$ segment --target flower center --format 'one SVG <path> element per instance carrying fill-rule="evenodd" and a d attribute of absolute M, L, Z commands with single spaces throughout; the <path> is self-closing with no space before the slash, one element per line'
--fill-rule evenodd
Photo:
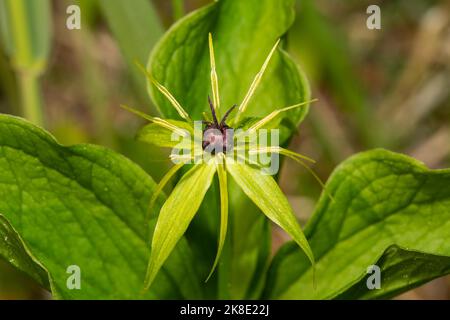
<path fill-rule="evenodd" d="M 213 122 L 203 121 L 206 126 L 203 131 L 203 137 L 202 146 L 204 150 L 212 154 L 215 154 L 221 152 L 225 153 L 232 150 L 233 146 L 233 133 L 234 129 L 228 126 L 225 122 L 227 118 L 236 106 L 237 105 L 232 106 L 225 114 L 219 123 L 217 119 L 214 106 L 209 96 L 208 95 L 208 100 L 211 111 Z"/>
<path fill-rule="evenodd" d="M 204 150 L 212 154 L 215 154 L 221 152 L 225 153 L 232 150 L 233 146 L 233 129 L 227 126 L 221 127 L 223 128 L 218 128 L 213 125 L 207 125 L 203 132 L 203 137 L 202 146 Z"/>

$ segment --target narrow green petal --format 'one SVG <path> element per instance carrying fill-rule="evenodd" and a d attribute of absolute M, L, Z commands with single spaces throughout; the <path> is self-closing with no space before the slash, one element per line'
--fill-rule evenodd
<path fill-rule="evenodd" d="M 203 120 L 211 122 L 213 121 L 210 114 L 206 112 L 202 112 Z"/>
<path fill-rule="evenodd" d="M 144 291 L 148 290 L 160 269 L 181 237 L 185 232 L 194 216 L 201 204 L 205 195 L 211 184 L 216 169 L 215 164 L 203 164 L 195 166 L 185 174 L 176 186 L 166 201 L 161 209 L 155 229 L 151 245 L 151 254 L 144 283 Z"/>
<path fill-rule="evenodd" d="M 300 246 L 314 266 L 315 263 L 314 256 L 307 240 L 305 237 L 285 196 L 275 181 L 271 176 L 262 174 L 260 169 L 244 164 L 227 162 L 227 170 L 232 176 L 236 183 L 241 187 L 244 192 L 261 210 L 268 218 L 278 225 L 293 238 L 294 241 Z"/>
<path fill-rule="evenodd" d="M 316 162 L 315 160 L 311 158 L 295 152 L 281 147 L 276 146 L 264 147 L 258 147 L 250 146 L 248 150 L 250 155 L 251 154 L 270 153 L 277 153 L 288 157 L 295 160 L 298 158 L 301 159 L 314 163 Z"/>
<path fill-rule="evenodd" d="M 142 112 L 134 108 L 130 107 L 126 105 L 121 105 L 122 108 L 128 111 L 137 115 L 142 118 L 147 120 L 153 123 L 169 130 L 176 133 L 181 136 L 187 136 L 190 134 L 187 130 L 180 128 L 177 126 L 169 122 L 168 120 L 162 119 L 158 117 L 153 117 Z"/>
<path fill-rule="evenodd" d="M 269 114 L 251 126 L 248 130 L 251 131 L 255 131 L 262 128 L 280 114 L 287 111 L 301 107 L 304 107 L 313 102 L 317 101 L 319 99 L 315 99 L 307 101 L 298 104 L 283 108 L 274 111 Z"/>
<path fill-rule="evenodd" d="M 248 150 L 249 154 L 272 153 L 277 153 L 288 157 L 292 159 L 304 167 L 314 178 L 320 185 L 324 191 L 330 198 L 333 202 L 335 198 L 328 192 L 324 183 L 316 173 L 305 163 L 302 161 L 305 160 L 313 163 L 317 162 L 313 159 L 308 157 L 290 150 L 275 146 L 269 147 L 265 147 L 259 148 L 250 146 Z M 259 163 L 252 163 L 257 165 Z"/>
<path fill-rule="evenodd" d="M 256 75 L 247 93 L 240 106 L 239 107 L 238 112 L 234 121 L 234 123 L 238 123 L 240 119 L 240 117 L 245 111 L 250 100 L 259 84 L 271 58 L 273 55 L 280 41 L 280 39 L 279 38 L 271 50 L 263 64 L 260 70 Z"/>
<path fill-rule="evenodd" d="M 153 122 L 155 118 L 142 112 L 136 109 L 123 104 L 121 104 L 120 107 L 128 111 L 137 115 L 142 118 L 151 122 Z"/>
<path fill-rule="evenodd" d="M 151 198 L 147 212 L 146 221 L 148 221 L 149 220 L 155 203 L 161 193 L 163 189 L 170 180 L 185 164 L 183 163 L 179 163 L 172 167 L 164 176 L 154 190 Z"/>
<path fill-rule="evenodd" d="M 228 221 L 228 194 L 227 177 L 227 173 L 225 167 L 224 157 L 221 157 L 223 163 L 217 163 L 217 172 L 219 181 L 220 195 L 221 217 L 220 231 L 219 236 L 218 245 L 218 249 L 214 263 L 208 276 L 205 282 L 207 282 L 212 275 L 219 261 L 226 237 Z"/>
<path fill-rule="evenodd" d="M 153 77 L 147 70 L 143 65 L 138 62 L 136 62 L 137 65 L 146 76 L 153 84 L 169 101 L 178 113 L 182 118 L 189 122 L 192 122 L 188 114 L 180 104 L 173 96 L 168 89 L 161 84 L 157 81 Z"/>
<path fill-rule="evenodd" d="M 210 32 L 208 37 L 209 43 L 210 56 L 211 74 L 211 84 L 213 96 L 213 102 L 214 108 L 218 117 L 219 119 L 220 117 L 219 111 L 220 109 L 220 100 L 218 84 L 218 78 L 216 70 L 215 57 L 213 42 L 212 36 Z"/>
<path fill-rule="evenodd" d="M 151 123 L 141 128 L 138 133 L 136 139 L 139 141 L 143 142 L 160 147 L 165 147 L 172 148 L 176 146 L 180 148 L 191 148 L 191 139 L 175 140 L 172 139 L 172 135 L 173 131 L 164 127 L 159 124 Z M 167 119 L 166 121 L 171 124 L 181 129 L 185 129 L 191 134 L 193 134 L 190 125 L 183 121 L 173 120 Z"/>
<path fill-rule="evenodd" d="M 312 168 L 311 168 L 306 164 L 298 157 L 294 157 L 288 156 L 292 159 L 304 167 L 315 179 L 320 185 L 322 188 L 324 192 L 333 202 L 335 201 L 333 196 L 328 191 L 325 184 L 320 178 L 314 171 Z"/>

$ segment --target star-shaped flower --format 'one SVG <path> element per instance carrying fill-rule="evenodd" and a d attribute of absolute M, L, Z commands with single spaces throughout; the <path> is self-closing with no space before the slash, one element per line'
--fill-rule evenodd
<path fill-rule="evenodd" d="M 160 146 L 176 148 L 170 157 L 176 163 L 162 179 L 154 191 L 149 208 L 150 213 L 156 200 L 166 184 L 182 167 L 193 162 L 192 168 L 185 173 L 166 200 L 159 213 L 151 244 L 151 254 L 143 288 L 147 291 L 158 272 L 181 237 L 182 237 L 199 208 L 216 174 L 219 180 L 221 209 L 221 216 L 217 255 L 208 278 L 212 275 L 219 260 L 226 236 L 228 216 L 228 173 L 242 190 L 259 208 L 267 217 L 287 232 L 306 254 L 310 261 L 314 265 L 314 256 L 286 198 L 273 178 L 265 172 L 255 156 L 263 154 L 285 155 L 300 163 L 310 170 L 303 161 L 315 162 L 307 157 L 275 145 L 268 146 L 248 141 L 244 138 L 253 135 L 258 136 L 261 130 L 268 128 L 270 124 L 280 113 L 304 106 L 316 100 L 308 101 L 274 111 L 265 117 L 246 124 L 241 120 L 251 99 L 278 44 L 278 40 L 268 55 L 260 70 L 255 77 L 245 97 L 237 109 L 235 117 L 228 121 L 236 106 L 231 107 L 221 119 L 219 112 L 220 100 L 213 45 L 211 34 L 209 34 L 211 73 L 212 101 L 208 98 L 212 119 L 205 114 L 205 119 L 200 122 L 194 122 L 189 115 L 168 90 L 154 79 L 145 68 L 141 67 L 149 79 L 156 87 L 171 103 L 184 121 L 164 119 L 147 115 L 126 106 L 121 106 L 151 122 L 147 132 L 147 142 Z M 182 142 L 174 142 L 174 136 L 183 138 Z"/>

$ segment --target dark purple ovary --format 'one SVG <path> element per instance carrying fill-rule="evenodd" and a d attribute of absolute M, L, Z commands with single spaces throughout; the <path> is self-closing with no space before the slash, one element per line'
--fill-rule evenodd
<path fill-rule="evenodd" d="M 207 125 L 203 131 L 203 137 L 202 146 L 204 150 L 213 154 L 220 152 L 226 153 L 227 151 L 231 151 L 233 147 L 233 129 L 225 123 L 226 119 L 236 106 L 237 105 L 232 106 L 226 113 L 220 122 L 218 122 L 213 104 L 209 96 L 208 95 L 208 100 L 212 115 L 213 119 L 213 122 L 203 122 Z"/>

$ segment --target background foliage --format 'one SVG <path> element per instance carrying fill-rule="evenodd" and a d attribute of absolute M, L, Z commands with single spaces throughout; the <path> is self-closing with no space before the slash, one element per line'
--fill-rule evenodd
<path fill-rule="evenodd" d="M 450 165 L 449 92 L 449 7 L 440 1 L 380 1 L 383 29 L 374 32 L 365 27 L 367 1 L 348 1 L 344 2 L 303 0 L 295 3 L 295 11 L 283 17 L 281 8 L 273 8 L 265 13 L 244 6 L 219 8 L 224 19 L 214 20 L 214 13 L 201 21 L 219 34 L 216 52 L 222 58 L 235 57 L 236 65 L 218 70 L 225 79 L 235 77 L 235 73 L 242 72 L 242 82 L 248 82 L 273 40 L 288 30 L 283 46 L 304 69 L 312 88 L 312 96 L 320 99 L 290 143 L 290 147 L 317 159 L 316 170 L 324 181 L 339 163 L 354 153 L 376 147 L 383 147 L 415 157 L 431 168 L 446 168 Z M 41 1 L 40 10 L 28 10 L 26 14 L 36 14 L 39 28 L 27 25 L 13 33 L 24 41 L 15 44 L 3 34 L 0 61 L 0 112 L 25 116 L 37 123 L 41 122 L 61 143 L 70 144 L 91 142 L 107 146 L 133 160 L 157 182 L 170 164 L 163 151 L 134 141 L 133 136 L 142 123 L 118 109 L 120 103 L 137 104 L 148 113 L 157 114 L 157 109 L 147 97 L 144 79 L 133 65 L 134 58 L 145 64 L 149 52 L 167 29 L 182 16 L 210 2 L 206 1 L 131 1 L 125 7 L 123 1 Z M 220 297 L 253 297 L 272 288 L 270 297 L 288 297 L 292 289 L 284 289 L 284 283 L 292 282 L 287 271 L 285 280 L 277 278 L 287 260 L 304 269 L 303 257 L 293 252 L 289 244 L 282 248 L 270 270 L 271 278 L 264 290 L 260 275 L 267 268 L 266 259 L 274 254 L 287 238 L 276 227 L 270 235 L 265 219 L 256 220 L 258 210 L 237 194 L 232 202 L 249 212 L 248 219 L 235 222 L 234 239 L 228 253 L 235 266 L 225 266 L 219 273 L 224 280 L 218 282 Z M 387 228 L 401 247 L 390 247 L 390 240 L 369 255 L 362 257 L 362 264 L 379 260 L 394 280 L 406 266 L 416 265 L 415 278 L 392 283 L 382 292 L 375 292 L 382 297 L 392 297 L 407 282 L 411 287 L 448 271 L 448 248 L 438 243 L 449 233 L 431 232 L 448 220 L 444 214 L 431 222 L 425 216 L 410 220 L 423 233 L 437 236 L 417 246 L 407 239 L 419 237 L 402 230 Z M 367 237 L 382 223 L 396 227 L 395 218 L 419 206 L 426 213 L 448 205 L 447 195 L 438 188 L 449 180 L 446 172 L 437 177 L 418 164 L 402 158 L 400 166 L 388 166 L 379 170 L 388 177 L 371 186 L 372 192 L 382 197 L 390 190 L 404 194 L 404 202 L 396 203 L 400 209 L 378 207 L 374 211 L 374 221 L 349 220 L 345 228 L 348 234 L 354 227 Z M 17 141 L 9 137 L 11 128 L 40 137 L 36 144 L 47 143 L 55 154 L 40 154 L 31 148 L 23 163 L 28 164 L 39 159 L 45 168 L 50 163 L 66 176 L 82 180 L 86 177 L 76 175 L 77 168 L 58 163 L 54 158 L 66 154 L 100 165 L 103 149 L 85 150 L 81 147 L 66 148 L 29 126 L 2 124 L 2 144 L 16 145 Z M 318 200 L 318 214 L 328 201 L 322 197 L 319 201 L 320 187 L 301 168 L 287 160 L 278 179 L 302 222 L 308 220 Z M 208 79 L 206 42 L 203 30 L 193 36 L 194 50 L 189 53 L 199 64 L 194 71 L 205 75 L 198 78 L 198 92 L 187 93 L 182 86 L 176 87 L 177 69 L 169 70 L 167 79 L 163 76 L 164 64 L 155 69 L 158 79 L 167 81 L 181 100 L 197 113 L 205 102 L 202 97 Z M 0 293 L 5 298 L 47 297 L 35 282 L 48 286 L 41 270 L 31 263 L 17 267 L 35 275 L 33 281 L 5 263 L 0 264 Z M 214 257 L 217 221 L 205 214 L 218 204 L 207 202 L 187 235 L 189 242 L 199 244 L 191 249 L 194 259 L 204 259 L 204 270 L 197 270 L 200 275 L 206 273 Z M 362 274 L 346 272 L 353 285 L 338 292 L 317 291 L 318 297 L 370 297 L 362 288 Z M 321 240 L 319 224 L 328 223 L 326 218 L 311 222 L 307 228 L 319 251 L 326 252 L 323 259 L 331 259 L 345 248 L 345 239 L 330 251 Z M 444 278 L 401 297 L 449 297 L 448 280 Z M 73 3 L 79 4 L 83 13 L 83 28 L 79 32 L 65 29 L 66 7 Z M 227 10 L 261 18 L 262 23 L 258 32 L 236 20 L 239 15 L 227 14 Z M 224 109 L 236 102 L 244 89 L 229 81 L 225 82 L 228 101 L 223 104 Z M 349 206 L 350 213 L 370 207 L 371 189 L 365 189 L 360 198 Z M 150 187 L 153 183 L 143 171 L 119 157 L 108 166 L 132 166 L 131 174 L 146 176 L 142 180 Z M 339 184 L 339 175 L 348 175 L 359 160 L 355 158 L 338 169 L 329 187 Z M 105 228 L 114 233 L 114 204 L 92 202 L 97 210 L 103 210 L 113 216 Z M 145 231 L 141 225 L 129 230 L 137 234 L 132 245 L 142 249 L 137 254 L 146 255 L 142 242 Z M 364 186 L 364 171 L 358 172 L 347 182 L 350 192 Z M 384 165 L 389 158 L 398 156 L 375 153 L 365 155 L 374 166 Z M 16 57 L 13 48 L 26 40 L 33 45 L 26 57 Z M 298 92 L 289 91 L 279 95 L 290 101 L 298 99 Z M 17 232 L 2 218 L 2 234 Z M 414 185 L 423 183 L 431 189 L 421 188 L 421 193 L 414 195 Z M 232 292 L 220 288 L 220 284 L 233 282 Z M 76 233 L 77 222 L 73 220 L 67 233 Z M 214 281 L 205 295 L 215 296 Z M 95 193 L 95 188 L 82 191 L 90 198 Z M 269 105 L 262 87 L 259 99 Z M 199 291 L 193 289 L 179 295 L 185 297 Z M 261 247 L 261 240 L 271 237 L 273 241 L 267 243 Z M 409 251 L 408 246 L 433 255 Z M 344 272 L 345 260 L 335 266 Z M 30 174 L 28 166 L 23 165 L 24 176 Z M 132 212 L 138 216 L 143 212 L 143 207 Z M 90 253 L 89 244 L 78 244 Z M 308 278 L 307 272 L 293 287 Z M 35 167 L 38 176 L 46 169 Z M 164 104 L 155 96 L 161 111 Z M 248 233 L 247 242 L 238 238 Z M 72 199 L 68 206 L 76 206 L 76 199 Z M 16 248 L 21 248 L 21 243 L 10 243 Z M 38 233 L 28 228 L 30 236 Z M 220 66 L 228 65 L 228 61 L 221 61 Z M 137 264 L 130 269 L 143 268 Z M 71 219 L 68 214 L 60 219 Z M 2 154 L 3 160 L 11 154 Z"/>

